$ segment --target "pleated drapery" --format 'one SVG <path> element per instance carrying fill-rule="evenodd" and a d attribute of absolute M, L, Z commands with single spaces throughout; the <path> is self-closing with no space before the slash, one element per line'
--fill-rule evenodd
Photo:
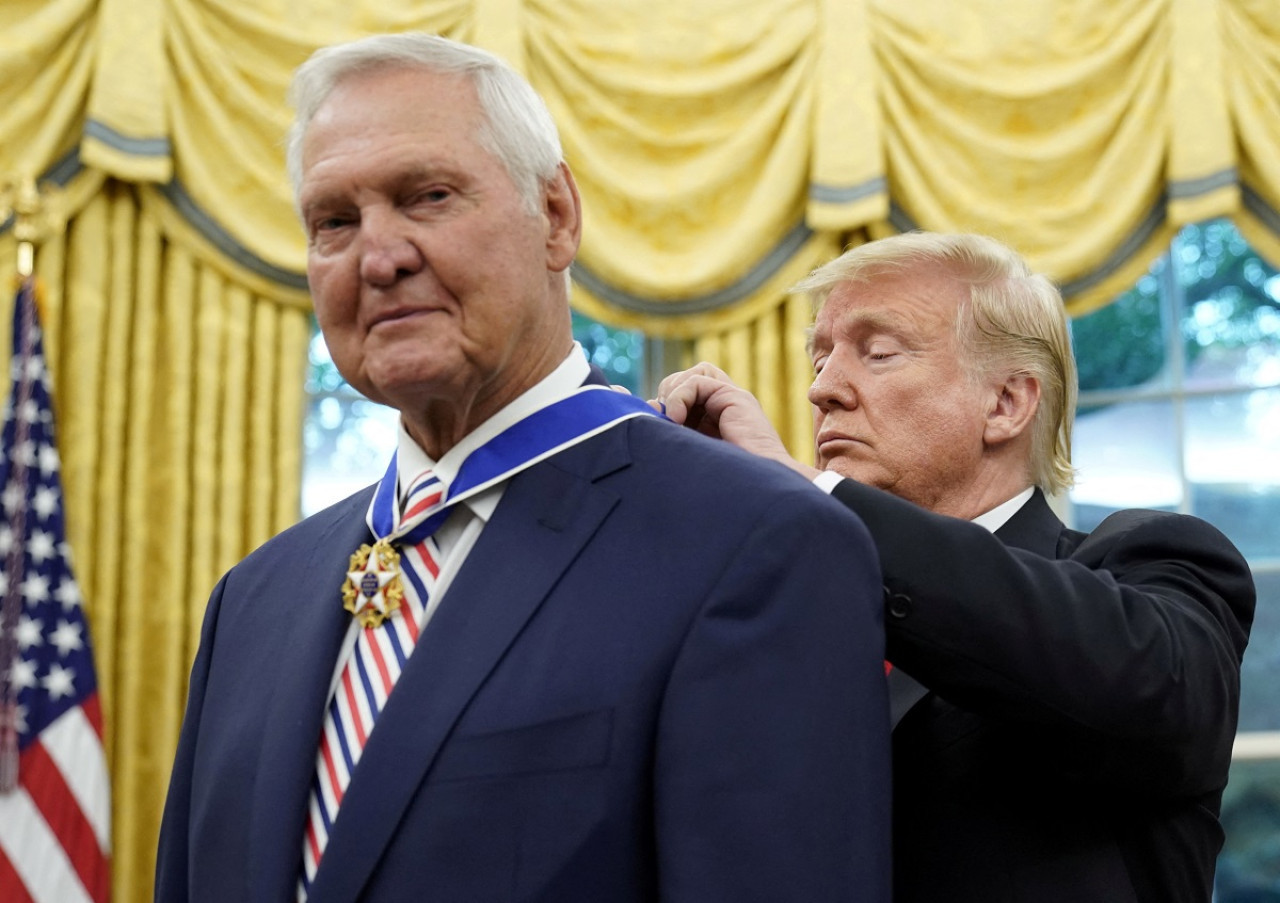
<path fill-rule="evenodd" d="M 1094 309 L 1130 285 L 1184 223 L 1226 215 L 1270 262 L 1280 263 L 1280 23 L 1269 0 L 681 0 L 9 0 L 0 6 L 0 182 L 29 174 L 56 188 L 62 223 L 38 251 L 58 415 L 69 536 L 96 648 L 113 782 L 116 900 L 149 898 L 156 831 L 199 623 L 209 591 L 224 568 L 297 517 L 308 319 L 304 244 L 283 172 L 284 94 L 292 69 L 318 46 L 375 32 L 421 29 L 491 48 L 522 70 L 548 101 L 582 190 L 587 223 L 575 277 L 574 306 L 597 319 L 685 344 L 686 360 L 713 359 L 756 393 L 798 457 L 812 454 L 804 333 L 811 311 L 786 288 L 848 244 L 910 228 L 979 230 L 1007 240 L 1064 286 L 1073 314 Z M 0 216 L 0 278 L 14 267 L 12 224 Z"/>
<path fill-rule="evenodd" d="M 164 237 L 159 221 L 128 185 L 107 181 L 66 227 L 42 246 L 38 259 L 48 357 L 55 386 L 68 541 L 89 618 L 104 712 L 113 796 L 113 898 L 139 901 L 150 897 L 158 825 L 204 603 L 221 572 L 269 536 L 297 520 L 300 475 L 304 361 L 310 327 L 307 311 L 256 295 Z M 13 285 L 13 241 L 0 238 L 0 284 Z"/>

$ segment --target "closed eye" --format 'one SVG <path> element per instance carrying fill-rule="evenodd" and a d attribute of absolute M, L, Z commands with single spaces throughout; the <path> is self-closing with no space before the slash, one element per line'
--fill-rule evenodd
<path fill-rule="evenodd" d="M 891 360 L 905 351 L 904 343 L 895 336 L 889 336 L 881 334 L 869 338 L 863 346 L 863 354 L 866 359 L 873 362 L 882 362 Z"/>

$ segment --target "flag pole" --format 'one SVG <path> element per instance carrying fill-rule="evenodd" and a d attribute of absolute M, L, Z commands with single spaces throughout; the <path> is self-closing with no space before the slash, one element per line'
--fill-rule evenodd
<path fill-rule="evenodd" d="M 23 551 L 20 539 L 25 533 L 24 524 L 10 524 L 12 545 L 4 563 L 5 588 L 0 603 L 0 795 L 12 792 L 18 784 L 18 714 L 15 670 L 18 652 L 17 629 L 22 606 L 21 585 L 23 566 Z M 0 198 L 0 222 L 14 218 L 14 235 L 17 241 L 17 268 L 18 286 L 15 304 L 24 304 L 24 294 L 34 293 L 34 266 L 35 244 L 47 219 L 45 204 L 34 177 L 25 175 L 6 184 Z M 10 482 L 17 486 L 25 486 L 25 469 L 19 464 L 10 475 Z M 34 297 L 30 297 L 28 306 L 34 305 Z M 22 348 L 23 357 L 30 349 Z"/>

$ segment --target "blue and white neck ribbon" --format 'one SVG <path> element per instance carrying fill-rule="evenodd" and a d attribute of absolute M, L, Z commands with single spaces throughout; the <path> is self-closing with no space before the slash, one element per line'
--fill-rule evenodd
<path fill-rule="evenodd" d="M 376 540 L 372 547 L 364 546 L 353 555 L 352 572 L 372 567 L 398 570 L 398 556 L 393 547 L 412 547 L 435 532 L 451 513 L 453 506 L 562 451 L 603 432 L 624 421 L 641 416 L 661 416 L 639 398 L 601 386 L 590 385 L 537 410 L 503 430 L 468 455 L 439 501 L 398 525 L 396 491 L 398 472 L 397 458 L 394 454 L 368 509 L 366 521 Z M 354 580 L 343 586 L 348 608 L 360 618 L 362 610 L 368 615 L 368 600 L 359 598 L 364 593 Z M 365 577 L 364 585 L 375 590 L 378 583 Z M 370 558 L 381 558 L 386 564 L 369 564 Z"/>

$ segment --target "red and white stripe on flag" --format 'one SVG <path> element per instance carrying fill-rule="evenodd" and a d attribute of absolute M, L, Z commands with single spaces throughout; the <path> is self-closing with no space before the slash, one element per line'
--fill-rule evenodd
<path fill-rule="evenodd" d="M 48 379 L 32 285 L 29 281 L 20 288 L 15 305 L 11 400 L 6 405 L 0 453 L 0 694 L 0 901 L 7 903 L 106 903 L 110 894 L 110 796 L 97 683 L 88 631 L 65 537 L 60 473 Z"/>
<path fill-rule="evenodd" d="M 67 711 L 20 754 L 18 789 L 0 795 L 0 899 L 9 903 L 105 903 L 110 897 L 110 811 L 107 773 L 101 744 L 101 718 L 96 694 L 83 704 Z"/>

